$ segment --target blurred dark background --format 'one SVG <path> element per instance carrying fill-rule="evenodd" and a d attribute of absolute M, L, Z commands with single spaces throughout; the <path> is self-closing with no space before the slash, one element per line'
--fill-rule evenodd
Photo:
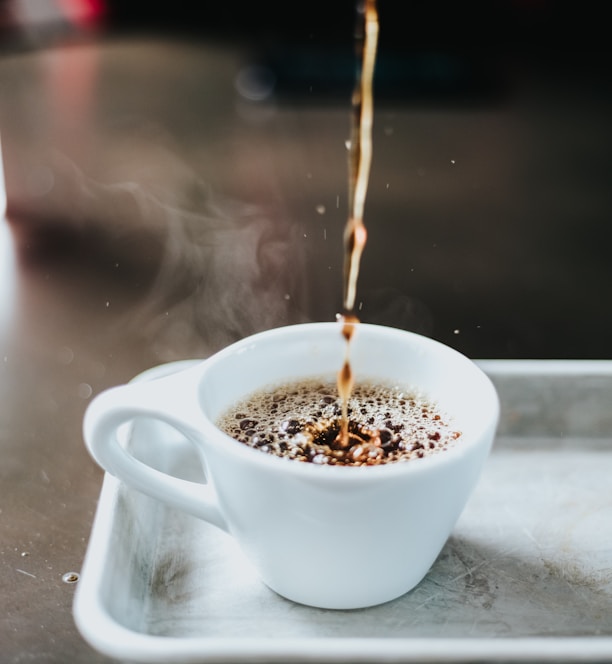
<path fill-rule="evenodd" d="M 343 0 L 302 3 L 59 1 L 38 12 L 35 2 L 5 2 L 1 11 L 0 132 L 4 147 L 10 221 L 24 266 L 81 270 L 81 281 L 112 279 L 124 299 L 124 313 L 148 300 L 147 316 L 153 319 L 180 302 L 192 308 L 183 323 L 194 328 L 203 348 L 214 347 L 263 327 L 299 320 L 330 320 L 341 307 L 341 236 L 346 210 L 346 158 L 350 97 L 355 75 L 355 3 Z M 366 210 L 369 237 L 358 287 L 361 319 L 428 333 L 476 358 L 612 358 L 612 316 L 608 295 L 612 274 L 609 248 L 612 211 L 612 91 L 609 29 L 604 3 L 525 0 L 408 3 L 379 0 L 380 42 L 375 87 L 374 159 Z M 271 226 L 256 238 L 258 271 L 245 277 L 186 267 L 184 250 L 168 251 L 168 227 L 179 224 L 192 246 L 201 241 L 185 230 L 184 214 L 197 214 L 212 204 L 202 188 L 258 208 Z M 200 324 L 198 310 L 224 299 L 215 329 Z M 247 311 L 261 288 L 266 291 L 262 307 L 275 313 L 267 317 Z M 201 351 L 197 342 L 177 348 L 170 334 L 167 343 L 177 355 Z M 159 203 L 148 231 L 143 214 L 144 201 Z M 180 223 L 158 213 L 169 206 L 184 211 Z M 236 250 L 223 266 L 249 262 Z M 127 181 L 139 190 L 125 203 Z M 238 282 L 250 284 L 250 298 L 239 292 Z M 213 284 L 202 304 L 203 284 Z M 228 306 L 233 320 L 224 329 Z M 283 307 L 269 304 L 280 296 Z"/>

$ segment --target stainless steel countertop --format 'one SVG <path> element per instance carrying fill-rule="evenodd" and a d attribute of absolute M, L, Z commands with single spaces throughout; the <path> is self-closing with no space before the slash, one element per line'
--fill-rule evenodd
<path fill-rule="evenodd" d="M 78 635 L 71 614 L 74 585 L 62 581 L 65 573 L 80 571 L 103 476 L 85 451 L 81 435 L 82 415 L 93 395 L 163 361 L 205 356 L 237 337 L 287 322 L 332 319 L 340 304 L 341 238 L 346 208 L 346 147 L 349 108 L 338 101 L 256 102 L 235 91 L 236 79 L 249 63 L 249 54 L 217 44 L 145 37 L 108 39 L 5 54 L 0 58 L 0 129 L 9 202 L 7 220 L 0 220 L 0 456 L 0 662 L 103 663 Z M 609 85 L 597 68 L 572 74 L 518 64 L 507 81 L 512 91 L 505 100 L 462 106 L 386 102 L 377 108 L 374 161 L 367 215 L 370 233 L 360 286 L 363 319 L 400 326 L 433 335 L 474 357 L 610 357 L 612 323 L 607 294 L 611 272 L 607 237 L 612 203 L 608 177 L 612 163 Z"/>

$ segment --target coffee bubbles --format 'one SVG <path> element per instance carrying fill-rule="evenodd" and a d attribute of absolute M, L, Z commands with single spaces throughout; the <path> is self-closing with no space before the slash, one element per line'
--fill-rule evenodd
<path fill-rule="evenodd" d="M 442 451 L 455 444 L 461 434 L 452 427 L 452 422 L 425 396 L 398 386 L 376 382 L 361 382 L 355 384 L 348 402 L 348 436 L 342 435 L 342 406 L 334 379 L 305 379 L 298 382 L 281 384 L 269 390 L 258 391 L 231 407 L 217 422 L 219 428 L 240 442 L 265 453 L 298 461 L 321 465 L 370 466 L 422 458 Z"/>

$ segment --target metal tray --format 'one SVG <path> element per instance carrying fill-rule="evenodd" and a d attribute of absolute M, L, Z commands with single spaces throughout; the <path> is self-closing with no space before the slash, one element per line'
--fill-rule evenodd
<path fill-rule="evenodd" d="M 96 649 L 112 657 L 135 662 L 341 662 L 612 661 L 612 361 L 488 361 L 479 363 L 497 385 L 502 405 L 502 418 L 494 447 L 476 491 L 436 563 L 419 587 L 398 600 L 373 608 L 354 611 L 318 610 L 290 603 L 265 588 L 230 537 L 203 522 L 177 512 L 126 487 L 106 474 L 74 605 L 75 621 L 83 637 Z M 204 480 L 190 445 L 168 426 L 143 420 L 122 431 L 135 454 L 161 469 L 195 481 Z M 174 371 L 187 363 L 173 363 L 145 372 L 139 381 Z M 385 561 L 363 561 L 370 570 Z"/>

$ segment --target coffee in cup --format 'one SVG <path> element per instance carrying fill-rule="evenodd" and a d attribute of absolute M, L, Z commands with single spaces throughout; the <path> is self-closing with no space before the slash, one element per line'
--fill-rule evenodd
<path fill-rule="evenodd" d="M 342 425 L 342 406 L 335 381 L 323 378 L 315 379 L 310 378 L 258 391 L 230 407 L 216 422 L 220 429 L 240 442 L 262 452 L 289 459 L 323 465 L 354 466 L 370 466 L 417 459 L 441 452 L 457 442 L 462 434 L 452 427 L 452 421 L 427 397 L 408 388 L 380 382 L 360 382 L 353 386 L 348 405 L 348 440 L 344 440 L 340 434 Z"/>

